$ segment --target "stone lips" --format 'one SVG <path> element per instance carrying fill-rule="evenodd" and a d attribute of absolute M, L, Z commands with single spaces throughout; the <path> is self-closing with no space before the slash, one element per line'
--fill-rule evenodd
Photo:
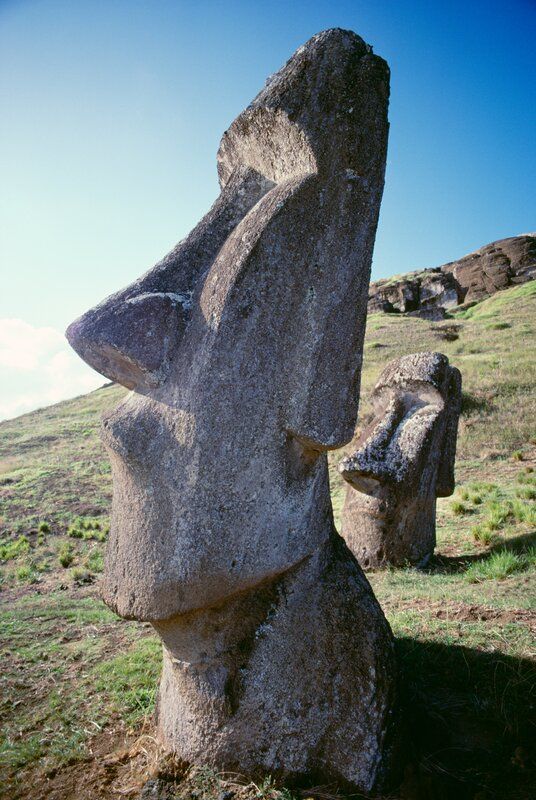
<path fill-rule="evenodd" d="M 444 311 L 461 304 L 480 301 L 500 290 L 532 280 L 536 275 L 536 233 L 530 233 L 504 239 L 491 243 L 460 259 L 435 268 L 409 274 L 398 279 L 386 279 L 372 283 L 369 290 L 368 311 L 374 313 L 381 311 L 389 313 L 410 313 L 432 319 L 440 319 L 445 316 Z"/>
<path fill-rule="evenodd" d="M 408 355 L 390 362 L 380 376 L 373 393 L 374 419 L 357 441 L 355 452 L 341 461 L 338 469 L 349 484 L 343 513 L 342 534 L 353 553 L 365 568 L 412 564 L 422 565 L 428 561 L 435 547 L 435 527 L 436 497 L 450 495 L 454 489 L 454 467 L 458 421 L 461 404 L 461 376 L 457 369 L 450 366 L 447 357 L 440 353 L 426 352 Z"/>
<path fill-rule="evenodd" d="M 92 366 L 135 391 L 103 421 L 103 436 L 110 455 L 114 484 L 112 528 L 104 572 L 104 600 L 123 616 L 151 621 L 164 641 L 164 670 L 158 702 L 158 734 L 182 759 L 226 769 L 259 770 L 289 778 L 320 776 L 369 792 L 387 771 L 395 670 L 391 631 L 359 566 L 333 528 L 326 451 L 349 441 L 355 427 L 371 258 L 383 186 L 387 140 L 388 68 L 356 34 L 337 29 L 318 34 L 299 50 L 225 133 L 217 156 L 222 194 L 191 234 L 147 274 L 78 319 L 68 330 L 69 341 Z"/>

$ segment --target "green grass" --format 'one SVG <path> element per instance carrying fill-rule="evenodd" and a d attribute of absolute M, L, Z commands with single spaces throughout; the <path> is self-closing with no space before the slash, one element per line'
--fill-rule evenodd
<path fill-rule="evenodd" d="M 18 581 L 22 583 L 35 583 L 37 580 L 37 575 L 35 571 L 31 565 L 22 565 L 17 568 L 15 574 Z"/>
<path fill-rule="evenodd" d="M 454 515 L 459 516 L 467 514 L 469 510 L 465 504 L 457 500 L 451 501 L 451 510 Z"/>
<path fill-rule="evenodd" d="M 92 573 L 101 573 L 103 570 L 103 552 L 102 548 L 94 547 L 89 553 L 84 562 L 86 566 L 90 571 Z"/>
<path fill-rule="evenodd" d="M 18 771 L 22 769 L 54 769 L 88 756 L 87 744 L 93 734 L 118 716 L 124 728 L 135 724 L 151 711 L 161 662 L 160 645 L 155 636 L 147 636 L 147 627 L 131 623 L 118 623 L 117 618 L 98 599 L 78 597 L 75 602 L 60 591 L 45 596 L 27 595 L 18 602 L 16 608 L 0 610 L 0 625 L 4 640 L 9 642 L 9 650 L 3 661 L 2 734 L 0 748 L 0 769 L 9 785 L 16 785 Z M 15 697 L 19 703 L 16 713 L 5 713 Z"/>
<path fill-rule="evenodd" d="M 488 545 L 496 541 L 497 538 L 496 535 L 490 527 L 485 524 L 480 524 L 472 527 L 471 532 L 473 536 L 476 541 L 481 543 L 484 545 Z"/>
<path fill-rule="evenodd" d="M 24 556 L 29 552 L 30 546 L 28 538 L 22 535 L 12 541 L 6 541 L 0 545 L 0 562 L 18 559 Z"/>
<path fill-rule="evenodd" d="M 489 323 L 484 326 L 486 330 L 504 330 L 510 327 L 510 323 L 504 322 L 496 322 L 492 323 Z"/>
<path fill-rule="evenodd" d="M 536 562 L 536 551 L 533 549 L 526 554 L 519 555 L 508 550 L 504 550 L 494 553 L 484 560 L 471 565 L 466 571 L 465 576 L 468 581 L 473 583 L 477 583 L 487 580 L 503 580 L 513 574 L 530 568 L 534 566 Z"/>
<path fill-rule="evenodd" d="M 101 414 L 115 406 L 127 392 L 121 387 L 109 386 L 84 396 L 49 407 L 0 424 L 0 528 L 22 533 L 36 527 L 44 518 L 53 530 L 64 530 L 76 517 L 99 518 L 108 513 L 111 496 L 110 466 L 101 444 L 99 434 Z"/>
<path fill-rule="evenodd" d="M 536 282 L 532 281 L 507 290 L 499 292 L 487 299 L 458 314 L 458 317 L 466 319 L 488 319 L 492 316 L 496 316 L 500 312 L 507 315 L 509 324 L 511 324 L 511 316 L 512 306 L 519 302 L 522 302 L 536 298 Z M 533 320 L 527 319 L 527 323 Z"/>
<path fill-rule="evenodd" d="M 74 557 L 72 546 L 68 542 L 63 542 L 60 546 L 58 550 L 58 560 L 60 564 L 63 568 L 67 568 L 73 563 Z"/>
<path fill-rule="evenodd" d="M 125 652 L 97 666 L 94 674 L 95 690 L 108 693 L 111 710 L 119 714 L 127 726 L 133 726 L 153 711 L 161 665 L 161 644 L 154 638 L 143 638 L 135 643 Z"/>
<path fill-rule="evenodd" d="M 84 569 L 80 567 L 76 567 L 72 569 L 70 574 L 73 581 L 78 584 L 91 583 L 93 578 L 91 571 Z"/>

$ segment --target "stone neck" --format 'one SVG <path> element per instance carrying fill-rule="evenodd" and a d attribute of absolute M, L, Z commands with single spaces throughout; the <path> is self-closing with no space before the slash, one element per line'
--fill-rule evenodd
<path fill-rule="evenodd" d="M 213 737 L 239 714 L 246 685 L 252 677 L 251 665 L 254 654 L 265 638 L 292 636 L 279 623 L 279 612 L 284 608 L 286 612 L 295 599 L 303 600 L 303 593 L 320 582 L 328 542 L 287 572 L 215 607 L 194 612 L 154 624 L 164 644 L 163 670 L 157 709 L 160 730 L 168 745 L 181 741 L 187 749 L 183 752 L 187 759 L 191 740 L 191 731 L 196 730 L 195 737 Z M 262 673 L 257 675 L 259 682 L 258 690 L 262 691 Z M 201 731 L 198 724 L 201 719 L 205 720 Z M 282 670 L 289 666 L 281 663 Z"/>

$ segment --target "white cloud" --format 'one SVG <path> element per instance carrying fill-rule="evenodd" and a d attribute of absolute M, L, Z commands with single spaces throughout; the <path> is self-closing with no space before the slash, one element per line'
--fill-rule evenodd
<path fill-rule="evenodd" d="M 0 419 L 6 419 L 92 390 L 104 384 L 107 380 L 91 369 L 72 351 L 61 332 L 51 327 L 35 327 L 20 319 L 0 318 Z"/>

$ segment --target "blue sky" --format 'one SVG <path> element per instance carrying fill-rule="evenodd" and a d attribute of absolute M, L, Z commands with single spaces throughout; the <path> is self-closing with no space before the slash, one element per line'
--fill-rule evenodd
<path fill-rule="evenodd" d="M 151 266 L 197 222 L 217 195 L 215 155 L 221 133 L 296 48 L 320 29 L 337 26 L 356 30 L 389 62 L 392 73 L 390 117 L 391 129 L 385 192 L 373 264 L 375 278 L 450 261 L 492 240 L 536 229 L 536 55 L 536 0 L 353 1 L 177 2 L 122 0 L 0 0 L 0 148 L 1 212 L 0 379 L 8 388 L 0 418 L 85 390 L 101 381 L 65 350 L 60 333 L 74 317 Z M 42 375 L 53 339 L 59 369 Z"/>

